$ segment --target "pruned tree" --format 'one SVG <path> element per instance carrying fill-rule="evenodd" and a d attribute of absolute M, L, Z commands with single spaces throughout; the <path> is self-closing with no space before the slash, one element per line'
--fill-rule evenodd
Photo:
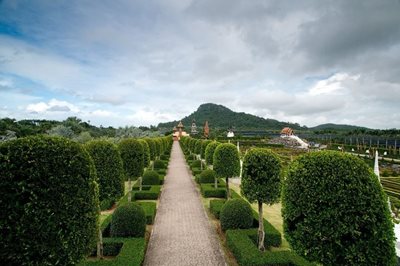
<path fill-rule="evenodd" d="M 272 151 L 272 150 L 260 148 L 253 148 L 248 151 L 244 158 L 243 165 L 243 170 L 241 184 L 241 192 L 249 202 L 253 202 L 257 201 L 258 205 L 259 218 L 258 239 L 258 250 L 265 251 L 264 242 L 265 235 L 263 221 L 263 203 L 271 205 L 278 202 L 280 198 L 281 178 L 281 161 L 277 154 Z"/>
<path fill-rule="evenodd" d="M 229 143 L 225 143 L 219 145 L 215 150 L 213 157 L 213 168 L 219 178 L 220 177 L 225 178 L 226 184 L 226 197 L 230 199 L 229 182 L 229 178 L 232 177 L 239 176 L 240 172 L 240 160 L 238 151 L 235 145 Z"/>

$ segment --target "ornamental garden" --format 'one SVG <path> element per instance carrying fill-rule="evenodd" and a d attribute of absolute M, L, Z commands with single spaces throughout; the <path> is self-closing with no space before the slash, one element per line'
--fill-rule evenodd
<path fill-rule="evenodd" d="M 202 197 L 198 204 L 203 204 L 224 252 L 227 264 L 235 265 L 397 265 L 392 217 L 388 204 L 388 198 L 377 177 L 363 159 L 351 154 L 335 151 L 303 152 L 291 152 L 278 146 L 252 145 L 244 151 L 227 141 L 220 141 L 182 137 L 175 148 L 181 149 L 196 187 Z M 3 265 L 143 265 L 164 183 L 169 177 L 168 170 L 173 142 L 172 136 L 152 138 L 125 138 L 115 144 L 105 140 L 93 140 L 83 144 L 61 137 L 36 136 L 16 139 L 0 144 L 0 206 L 2 210 L 0 221 L 1 238 L 0 259 Z"/>

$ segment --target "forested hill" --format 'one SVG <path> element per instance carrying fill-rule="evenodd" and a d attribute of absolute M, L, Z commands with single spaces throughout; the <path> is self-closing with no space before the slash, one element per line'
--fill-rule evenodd
<path fill-rule="evenodd" d="M 322 124 L 315 127 L 309 128 L 312 130 L 332 130 L 345 131 L 364 130 L 372 130 L 365 127 L 361 127 L 352 125 L 338 124 L 328 123 L 326 124 Z"/>
<path fill-rule="evenodd" d="M 184 117 L 181 121 L 188 131 L 194 118 L 198 127 L 202 127 L 207 119 L 211 128 L 226 129 L 233 128 L 250 130 L 248 129 L 265 130 L 279 130 L 287 126 L 296 129 L 306 129 L 306 127 L 302 127 L 298 124 L 283 122 L 272 119 L 267 119 L 242 112 L 235 112 L 224 106 L 211 103 L 207 103 L 199 106 L 197 110 L 188 116 Z M 179 123 L 179 121 L 171 121 L 173 122 L 161 123 L 157 127 L 171 129 Z"/>

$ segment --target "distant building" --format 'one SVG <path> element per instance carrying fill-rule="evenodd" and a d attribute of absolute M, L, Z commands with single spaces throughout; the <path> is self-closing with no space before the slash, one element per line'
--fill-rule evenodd
<path fill-rule="evenodd" d="M 186 133 L 183 129 L 184 127 L 181 121 L 180 121 L 178 125 L 173 128 L 173 139 L 176 140 L 180 140 L 181 137 L 189 136 L 190 135 Z"/>
<path fill-rule="evenodd" d="M 191 128 L 191 133 L 192 135 L 196 135 L 198 134 L 197 127 L 195 122 L 195 118 L 194 120 L 193 118 Z"/>
<path fill-rule="evenodd" d="M 209 137 L 209 129 L 208 122 L 206 119 L 203 130 L 203 134 L 204 138 L 208 139 Z"/>
<path fill-rule="evenodd" d="M 282 129 L 281 132 L 281 136 L 290 136 L 294 135 L 294 133 L 293 129 L 289 128 L 290 127 L 286 127 Z"/>
<path fill-rule="evenodd" d="M 233 138 L 234 136 L 234 132 L 230 129 L 227 134 L 228 139 L 229 138 Z"/>

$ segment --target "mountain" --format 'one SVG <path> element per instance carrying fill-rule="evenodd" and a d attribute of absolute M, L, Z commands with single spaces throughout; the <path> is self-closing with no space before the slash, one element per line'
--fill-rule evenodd
<path fill-rule="evenodd" d="M 189 130 L 193 120 L 195 120 L 198 127 L 202 127 L 207 119 L 210 128 L 223 129 L 227 129 L 232 128 L 236 129 L 257 130 L 280 130 L 285 127 L 290 127 L 294 129 L 306 129 L 306 127 L 302 127 L 298 124 L 278 121 L 273 119 L 267 119 L 242 112 L 235 112 L 224 106 L 211 103 L 207 103 L 199 106 L 197 110 L 188 116 L 181 119 L 184 126 Z M 160 123 L 157 128 L 165 128 L 170 130 L 180 122 L 178 121 L 170 121 L 172 122 Z"/>
<path fill-rule="evenodd" d="M 326 130 L 345 131 L 350 131 L 359 129 L 362 130 L 371 130 L 365 127 L 356 126 L 352 125 L 341 124 L 325 123 L 327 124 L 323 124 L 313 127 L 309 128 L 309 129 L 314 131 L 319 130 Z"/>

